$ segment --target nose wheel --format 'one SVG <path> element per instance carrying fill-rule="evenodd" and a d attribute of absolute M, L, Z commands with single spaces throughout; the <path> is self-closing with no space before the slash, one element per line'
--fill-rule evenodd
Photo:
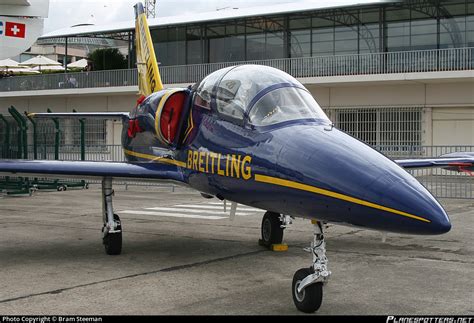
<path fill-rule="evenodd" d="M 312 274 L 311 269 L 309 268 L 302 268 L 297 271 L 294 275 L 292 285 L 293 295 L 293 299 L 294 303 L 298 310 L 307 313 L 312 313 L 318 310 L 322 304 L 323 294 L 323 283 L 319 282 L 308 286 L 300 291 L 299 290 L 301 284 L 304 279 Z"/>
<path fill-rule="evenodd" d="M 319 221 L 314 224 L 314 240 L 309 248 L 305 248 L 305 251 L 311 252 L 313 256 L 313 263 L 311 267 L 299 269 L 294 275 L 292 285 L 292 292 L 294 303 L 298 310 L 307 313 L 312 313 L 318 310 L 322 304 L 323 294 L 323 287 L 328 281 L 331 273 L 328 269 L 328 260 L 326 256 L 325 242 L 324 238 L 322 225 Z"/>

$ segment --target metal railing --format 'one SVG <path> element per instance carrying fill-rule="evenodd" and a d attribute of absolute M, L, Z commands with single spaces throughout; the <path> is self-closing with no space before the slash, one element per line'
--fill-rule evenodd
<path fill-rule="evenodd" d="M 230 66 L 241 64 L 256 64 L 274 67 L 282 70 L 298 78 L 315 77 L 359 75 L 448 71 L 474 70 L 474 47 L 446 49 L 363 54 L 275 59 L 216 63 L 172 66 L 164 66 L 160 68 L 164 84 L 187 83 L 195 83 L 214 71 Z M 137 69 L 127 69 L 125 70 L 116 70 L 89 72 L 52 74 L 42 75 L 9 77 L 0 80 L 0 92 L 83 88 L 92 88 L 126 86 L 134 86 L 138 85 Z"/>
<path fill-rule="evenodd" d="M 447 198 L 470 199 L 474 198 L 474 178 L 465 173 L 459 173 L 437 168 L 435 169 L 418 169 L 408 171 L 414 176 L 438 198 Z M 423 158 L 437 157 L 449 153 L 474 151 L 474 146 L 380 146 L 375 148 L 394 159 Z M 122 147 L 119 145 L 105 145 L 103 146 L 87 146 L 86 153 L 86 160 L 91 161 L 125 161 Z M 60 147 L 59 160 L 80 160 L 80 146 L 69 145 Z M 39 147 L 38 158 L 43 159 L 54 159 L 54 146 L 46 146 L 44 147 Z M 10 146 L 7 152 L 0 144 L 0 158 L 17 158 L 17 150 L 15 146 Z M 28 157 L 31 159 L 33 155 L 32 147 L 29 147 Z"/>

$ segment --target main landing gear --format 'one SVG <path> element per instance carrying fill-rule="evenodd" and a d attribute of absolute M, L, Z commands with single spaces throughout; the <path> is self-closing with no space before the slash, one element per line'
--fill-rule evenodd
<path fill-rule="evenodd" d="M 258 242 L 262 245 L 269 248 L 275 244 L 281 244 L 283 240 L 283 236 L 284 230 L 288 225 L 292 223 L 291 217 L 268 211 L 267 211 L 263 217 L 261 227 L 261 238 Z"/>
<path fill-rule="evenodd" d="M 103 242 L 105 250 L 108 255 L 120 255 L 122 248 L 122 228 L 119 216 L 116 214 L 114 214 L 113 208 L 112 199 L 114 192 L 112 188 L 112 178 L 106 177 L 102 179 L 102 204 L 103 220 L 104 224 L 102 229 L 103 237 Z"/>
<path fill-rule="evenodd" d="M 326 256 L 325 242 L 323 232 L 323 228 L 321 222 L 314 222 L 314 240 L 309 248 L 305 248 L 305 251 L 313 253 L 313 263 L 311 267 L 299 269 L 294 275 L 292 285 L 293 300 L 298 310 L 307 313 L 312 313 L 318 310 L 321 305 L 323 297 L 323 285 L 327 283 L 331 273 L 328 269 L 328 260 Z"/>

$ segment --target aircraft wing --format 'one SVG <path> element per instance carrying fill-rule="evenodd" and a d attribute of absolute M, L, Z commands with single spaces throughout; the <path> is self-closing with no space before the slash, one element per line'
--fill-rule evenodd
<path fill-rule="evenodd" d="M 441 167 L 450 170 L 470 173 L 474 171 L 474 152 L 465 152 L 463 153 L 454 153 L 443 155 L 438 158 L 420 159 L 407 159 L 395 160 L 395 162 L 404 168 L 409 169 Z"/>
<path fill-rule="evenodd" d="M 161 180 L 184 182 L 182 174 L 178 169 L 178 166 L 166 162 L 142 163 L 110 162 L 67 161 L 31 160 L 0 160 L 0 175 L 7 176 L 48 176 L 85 179 L 92 178 L 100 178 L 109 177 L 113 178 Z"/>

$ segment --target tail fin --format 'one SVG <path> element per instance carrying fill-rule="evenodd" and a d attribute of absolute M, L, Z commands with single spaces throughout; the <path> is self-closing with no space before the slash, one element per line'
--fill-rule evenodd
<path fill-rule="evenodd" d="M 143 4 L 139 2 L 134 6 L 135 10 L 136 24 L 136 46 L 137 64 L 139 76 L 139 90 L 142 95 L 147 96 L 155 92 L 163 89 L 163 85 L 161 79 L 153 45 L 144 9 Z"/>

